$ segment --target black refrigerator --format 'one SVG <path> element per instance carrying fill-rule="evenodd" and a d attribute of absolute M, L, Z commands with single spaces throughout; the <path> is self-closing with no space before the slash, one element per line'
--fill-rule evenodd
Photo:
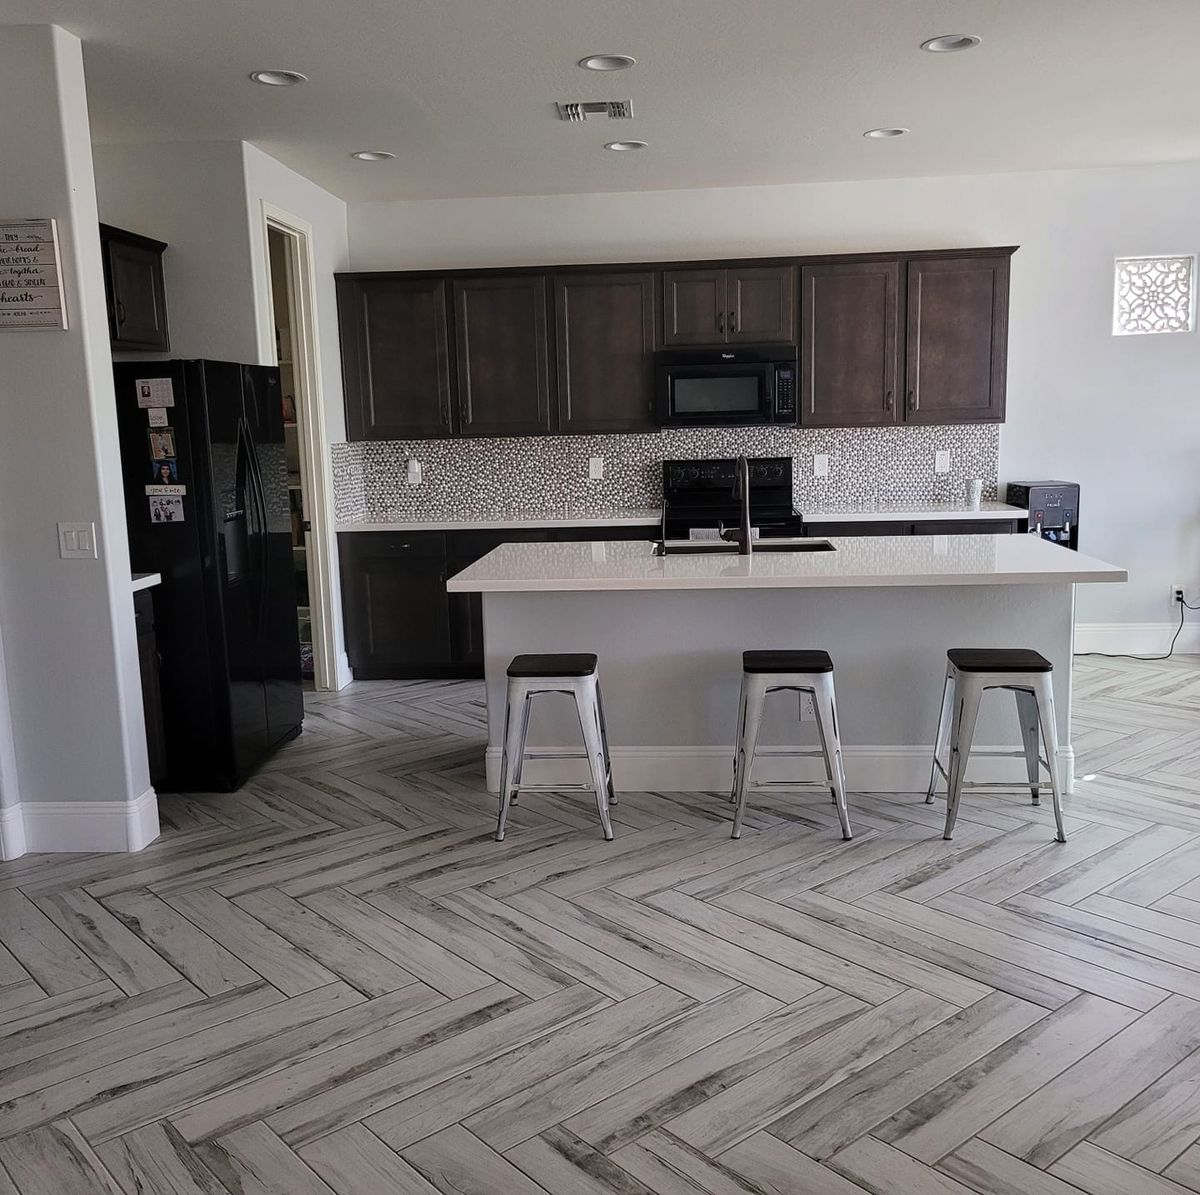
<path fill-rule="evenodd" d="M 201 360 L 116 363 L 114 373 L 132 570 L 162 574 L 162 585 L 153 591 L 167 761 L 165 791 L 230 791 L 238 788 L 272 750 L 301 731 L 303 712 L 287 463 L 279 374 L 277 368 Z"/>

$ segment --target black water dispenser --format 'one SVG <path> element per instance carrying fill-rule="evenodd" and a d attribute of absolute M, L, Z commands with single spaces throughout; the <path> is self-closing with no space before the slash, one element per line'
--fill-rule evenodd
<path fill-rule="evenodd" d="M 1028 533 L 1078 551 L 1078 524 L 1080 489 L 1079 484 L 1059 481 L 1007 483 L 1006 500 L 1009 504 L 1028 509 Z"/>

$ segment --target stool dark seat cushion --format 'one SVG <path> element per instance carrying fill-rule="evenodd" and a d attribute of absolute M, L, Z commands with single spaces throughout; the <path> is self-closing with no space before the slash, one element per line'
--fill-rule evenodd
<path fill-rule="evenodd" d="M 590 675 L 596 671 L 598 660 L 596 654 L 580 653 L 564 653 L 562 654 L 525 654 L 514 657 L 507 671 L 507 676 L 517 678 L 540 677 L 580 677 Z"/>
<path fill-rule="evenodd" d="M 824 673 L 833 671 L 833 663 L 828 653 L 820 650 L 760 650 L 758 651 L 744 651 L 743 656 L 743 668 L 745 672 L 756 673 Z"/>
<path fill-rule="evenodd" d="M 947 651 L 947 659 L 962 672 L 1023 672 L 1036 673 L 1052 671 L 1052 663 L 1035 650 L 1020 648 L 1004 649 L 960 648 Z"/>

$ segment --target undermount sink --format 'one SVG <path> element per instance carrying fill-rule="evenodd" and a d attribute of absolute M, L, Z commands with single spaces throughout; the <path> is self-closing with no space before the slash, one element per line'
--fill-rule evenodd
<path fill-rule="evenodd" d="M 670 555 L 715 554 L 738 554 L 738 545 L 734 542 L 715 540 L 659 540 L 654 545 L 654 554 L 660 556 Z M 837 551 L 829 539 L 813 538 L 766 538 L 753 540 L 753 553 L 796 552 L 816 552 Z"/>

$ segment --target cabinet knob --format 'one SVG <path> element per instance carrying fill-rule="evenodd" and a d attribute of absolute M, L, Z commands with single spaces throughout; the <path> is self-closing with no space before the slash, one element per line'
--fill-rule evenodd
<path fill-rule="evenodd" d="M 893 411 L 893 391 L 889 389 L 886 393 L 884 403 L 884 409 L 887 411 Z"/>
<path fill-rule="evenodd" d="M 914 389 L 909 389 L 907 396 L 907 406 L 910 411 L 917 411 L 919 408 L 919 400 Z"/>
<path fill-rule="evenodd" d="M 725 317 L 723 312 L 717 312 L 717 331 L 723 334 L 725 333 Z"/>
<path fill-rule="evenodd" d="M 737 318 L 735 310 L 728 313 L 728 326 L 730 332 L 738 332 Z"/>

